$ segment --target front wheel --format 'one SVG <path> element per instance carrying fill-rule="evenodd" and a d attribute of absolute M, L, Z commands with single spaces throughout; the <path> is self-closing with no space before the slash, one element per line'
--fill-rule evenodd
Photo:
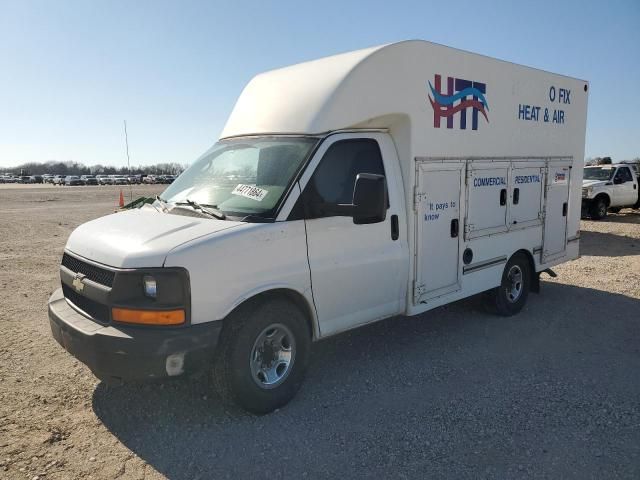
<path fill-rule="evenodd" d="M 504 316 L 512 316 L 520 312 L 526 303 L 531 283 L 531 271 L 530 264 L 527 257 L 521 253 L 517 253 L 511 257 L 504 269 L 500 286 L 495 288 L 489 292 L 488 307 L 491 312 Z"/>
<path fill-rule="evenodd" d="M 240 308 L 227 319 L 220 338 L 213 369 L 213 380 L 223 400 L 232 402 L 252 413 L 261 414 L 268 413 L 286 404 L 295 396 L 303 381 L 308 361 L 311 343 L 311 336 L 305 316 L 297 306 L 285 300 L 276 299 L 268 301 L 254 301 Z"/>
<path fill-rule="evenodd" d="M 593 220 L 599 220 L 605 218 L 607 214 L 607 205 L 606 201 L 602 198 L 596 198 L 593 203 L 590 210 L 590 215 Z"/>

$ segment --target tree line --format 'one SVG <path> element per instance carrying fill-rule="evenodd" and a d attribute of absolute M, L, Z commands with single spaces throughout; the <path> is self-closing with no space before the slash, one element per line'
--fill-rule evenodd
<path fill-rule="evenodd" d="M 87 166 L 82 163 L 70 161 L 65 162 L 53 161 L 43 163 L 37 162 L 31 162 L 13 167 L 0 167 L 0 174 L 7 173 L 17 175 L 40 175 L 44 174 L 65 175 L 96 175 L 100 174 L 113 175 L 146 174 L 161 175 L 165 174 L 178 175 L 187 168 L 187 165 L 175 163 L 160 163 L 153 165 L 140 165 L 136 167 L 132 166 L 130 170 L 127 166 L 117 167 L 99 164 L 91 166 Z"/>
<path fill-rule="evenodd" d="M 600 165 L 609 165 L 615 163 L 624 163 L 637 164 L 640 168 L 640 157 L 637 157 L 631 160 L 613 161 L 612 157 L 608 156 L 603 157 L 593 157 L 585 159 L 585 165 L 589 166 Z"/>

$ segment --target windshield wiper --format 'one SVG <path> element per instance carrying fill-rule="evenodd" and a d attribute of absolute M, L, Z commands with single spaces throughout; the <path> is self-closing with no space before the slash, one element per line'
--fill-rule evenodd
<path fill-rule="evenodd" d="M 167 209 L 168 203 L 158 195 L 156 195 L 155 198 L 155 200 L 159 202 L 163 212 L 167 213 Z"/>
<path fill-rule="evenodd" d="M 223 212 L 217 209 L 215 205 L 200 204 L 194 201 L 187 198 L 185 202 L 177 202 L 176 205 L 188 205 L 195 209 L 199 210 L 204 213 L 221 220 L 225 220 L 226 216 Z"/>

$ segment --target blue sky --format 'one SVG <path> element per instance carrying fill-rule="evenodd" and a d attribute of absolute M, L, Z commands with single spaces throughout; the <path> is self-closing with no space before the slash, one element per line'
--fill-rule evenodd
<path fill-rule="evenodd" d="M 610 155 L 615 159 L 640 157 L 640 1 L 529 1 L 471 2 L 425 1 L 276 1 L 131 1 L 0 0 L 0 165 L 9 166 L 29 161 L 67 160 L 118 165 L 126 164 L 122 126 L 123 119 L 127 119 L 132 163 L 190 162 L 216 140 L 240 92 L 253 75 L 262 71 L 328 55 L 404 39 L 419 38 L 591 81 L 586 156 Z"/>

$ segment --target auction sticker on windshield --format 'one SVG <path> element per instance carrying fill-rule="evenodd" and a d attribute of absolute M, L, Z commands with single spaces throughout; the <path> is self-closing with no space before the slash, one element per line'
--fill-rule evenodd
<path fill-rule="evenodd" d="M 268 194 L 268 190 L 262 189 L 258 187 L 249 185 L 242 184 L 238 184 L 231 193 L 237 195 L 252 199 L 258 201 L 262 201 L 267 194 Z"/>

